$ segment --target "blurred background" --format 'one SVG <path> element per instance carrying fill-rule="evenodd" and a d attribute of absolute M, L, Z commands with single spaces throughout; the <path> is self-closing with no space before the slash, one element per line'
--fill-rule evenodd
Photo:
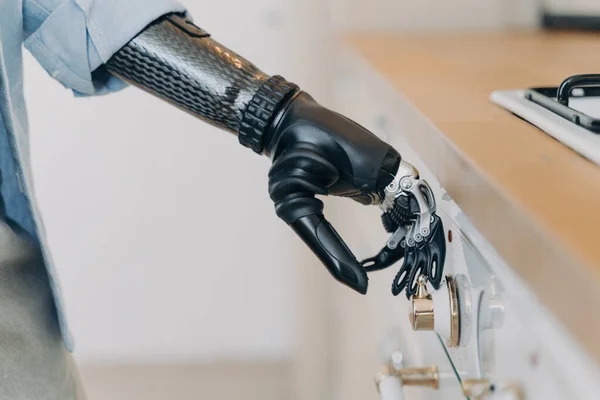
<path fill-rule="evenodd" d="M 333 354 L 336 346 L 336 307 L 344 312 L 345 302 L 365 301 L 337 286 L 276 215 L 266 189 L 269 161 L 238 145 L 235 137 L 218 131 L 134 88 L 104 98 L 78 99 L 47 76 L 30 56 L 26 65 L 26 88 L 31 122 L 33 157 L 37 192 L 49 234 L 50 243 L 61 278 L 69 320 L 77 344 L 76 353 L 91 400 L 188 398 L 247 399 L 332 399 Z M 429 0 L 425 1 L 391 0 L 184 0 L 197 24 L 268 73 L 285 75 L 331 108 L 344 109 L 344 98 L 338 91 L 337 57 L 341 37 L 348 32 L 517 29 L 538 27 L 547 16 L 570 14 L 600 14 L 596 0 Z M 331 219 L 335 222 L 364 209 L 337 201 Z M 364 236 L 348 234 L 360 253 Z M 344 229 L 361 229 L 346 223 Z"/>

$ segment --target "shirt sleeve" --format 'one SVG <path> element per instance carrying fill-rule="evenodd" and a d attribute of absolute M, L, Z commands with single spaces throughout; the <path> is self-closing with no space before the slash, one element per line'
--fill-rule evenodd
<path fill-rule="evenodd" d="M 114 54 L 146 26 L 161 16 L 171 12 L 185 12 L 185 8 L 176 0 L 24 0 L 23 9 L 24 45 L 50 75 L 66 87 L 73 90 L 80 95 L 93 95 L 109 93 L 125 86 L 123 82 L 107 74 L 100 67 Z"/>

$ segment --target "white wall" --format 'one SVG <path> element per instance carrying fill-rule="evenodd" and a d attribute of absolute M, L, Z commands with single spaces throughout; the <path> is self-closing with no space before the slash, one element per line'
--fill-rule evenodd
<path fill-rule="evenodd" d="M 439 30 L 494 29 L 510 27 L 533 26 L 537 23 L 537 0 L 381 0 L 333 0 L 335 21 L 337 25 L 345 29 L 356 30 Z"/>
<path fill-rule="evenodd" d="M 33 155 L 37 191 L 64 289 L 68 313 L 80 358 L 93 360 L 198 359 L 213 358 L 288 357 L 294 339 L 295 297 L 293 270 L 302 262 L 292 255 L 298 240 L 276 217 L 266 189 L 269 161 L 238 145 L 236 137 L 220 132 L 134 88 L 105 98 L 77 99 L 53 81 L 28 57 L 26 65 L 26 87 L 31 123 Z M 301 66 L 291 63 L 289 55 L 295 51 L 287 44 L 296 38 L 286 21 L 294 11 L 291 6 L 275 0 L 227 1 L 186 0 L 188 6 L 197 23 L 222 42 L 247 57 L 267 71 L 302 77 Z"/>

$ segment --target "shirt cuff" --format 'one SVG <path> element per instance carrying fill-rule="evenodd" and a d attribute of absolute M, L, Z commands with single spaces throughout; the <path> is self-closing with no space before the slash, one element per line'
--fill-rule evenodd
<path fill-rule="evenodd" d="M 126 85 L 116 78 L 97 69 L 106 62 L 121 48 L 150 23 L 161 16 L 171 12 L 185 12 L 185 8 L 177 0 L 70 0 L 63 3 L 48 16 L 40 27 L 28 37 L 24 44 L 48 73 L 66 87 L 73 90 L 79 95 L 95 95 L 108 93 L 122 88 Z"/>

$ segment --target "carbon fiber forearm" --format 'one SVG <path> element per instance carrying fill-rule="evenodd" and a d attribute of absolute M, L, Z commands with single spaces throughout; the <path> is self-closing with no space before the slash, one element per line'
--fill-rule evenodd
<path fill-rule="evenodd" d="M 133 85 L 137 86 L 218 127 L 238 135 L 247 107 L 255 95 L 268 80 L 268 76 L 246 60 L 210 38 L 208 34 L 184 18 L 173 14 L 161 18 L 150 25 L 113 56 L 105 66 L 108 71 Z"/>

